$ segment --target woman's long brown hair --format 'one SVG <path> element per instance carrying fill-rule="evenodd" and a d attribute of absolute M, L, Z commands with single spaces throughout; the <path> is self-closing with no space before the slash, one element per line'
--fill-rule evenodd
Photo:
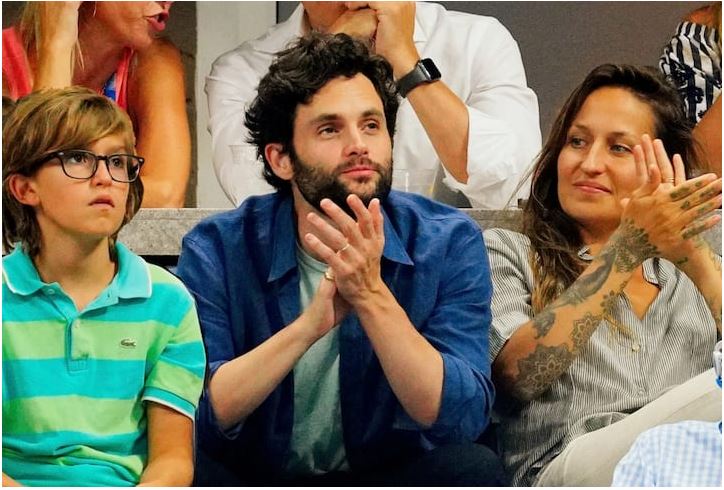
<path fill-rule="evenodd" d="M 687 176 L 692 177 L 703 167 L 691 133 L 692 128 L 686 117 L 683 105 L 675 88 L 654 68 L 607 64 L 595 68 L 571 94 L 556 119 L 546 142 L 532 170 L 531 194 L 523 210 L 523 232 L 531 241 L 530 261 L 534 273 L 535 283 L 532 295 L 532 307 L 536 313 L 553 301 L 577 279 L 587 264 L 576 255 L 583 245 L 578 224 L 562 210 L 558 197 L 557 188 L 557 167 L 558 157 L 567 140 L 568 130 L 588 96 L 601 87 L 619 87 L 627 90 L 650 107 L 655 119 L 655 137 L 661 139 L 670 155 L 680 153 L 687 167 Z"/>

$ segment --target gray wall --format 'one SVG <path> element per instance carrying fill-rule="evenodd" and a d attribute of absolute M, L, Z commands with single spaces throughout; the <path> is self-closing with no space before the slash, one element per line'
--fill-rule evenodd
<path fill-rule="evenodd" d="M 463 1 L 459 2 L 439 2 L 448 9 L 496 17 L 505 25 L 519 44 L 529 84 L 539 98 L 542 133 L 545 139 L 555 115 L 571 91 L 593 67 L 606 62 L 648 65 L 656 65 L 659 56 L 684 14 L 706 3 L 703 2 L 479 2 Z M 299 2 L 278 2 L 278 19 L 286 19 Z"/>

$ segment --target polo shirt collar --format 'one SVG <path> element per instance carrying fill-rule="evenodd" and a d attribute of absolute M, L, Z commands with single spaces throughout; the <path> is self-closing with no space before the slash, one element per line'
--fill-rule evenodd
<path fill-rule="evenodd" d="M 262 52 L 274 54 L 286 48 L 290 39 L 296 38 L 304 35 L 305 27 L 305 16 L 303 6 L 301 2 L 288 19 L 287 21 L 278 24 L 271 29 L 257 42 L 256 49 Z M 418 15 L 416 15 L 413 36 L 413 41 L 418 48 L 427 42 L 428 36 L 419 21 Z"/>
<path fill-rule="evenodd" d="M 24 252 L 20 243 L 16 243 L 13 251 L 8 255 L 3 258 L 3 278 L 5 283 L 11 292 L 19 295 L 26 296 L 33 294 L 42 288 L 48 286 L 41 279 L 30 257 Z"/>
<path fill-rule="evenodd" d="M 296 245 L 297 230 L 292 196 L 283 196 L 274 216 L 272 244 L 272 254 L 270 271 L 267 281 L 271 282 L 278 279 L 297 266 Z M 382 256 L 390 261 L 406 265 L 415 265 L 404 248 L 402 240 L 392 224 L 387 212 L 383 207 L 382 212 L 384 219 L 384 228 L 385 242 Z"/>
<path fill-rule="evenodd" d="M 123 298 L 147 298 L 151 296 L 152 287 L 150 274 L 148 266 L 144 260 L 131 252 L 126 246 L 120 243 L 115 243 L 119 266 L 119 270 L 105 290 L 113 296 Z M 18 243 L 11 254 L 3 258 L 3 275 L 6 285 L 13 293 L 24 296 L 32 295 L 41 289 L 50 286 L 41 279 L 33 262 Z"/>
<path fill-rule="evenodd" d="M 119 269 L 110 286 L 115 286 L 118 298 L 149 298 L 152 293 L 152 281 L 148 265 L 141 257 L 131 252 L 123 243 L 116 242 L 116 250 L 118 259 Z"/>

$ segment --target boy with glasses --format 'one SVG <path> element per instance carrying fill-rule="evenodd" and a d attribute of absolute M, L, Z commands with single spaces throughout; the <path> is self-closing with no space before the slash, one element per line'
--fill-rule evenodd
<path fill-rule="evenodd" d="M 134 155 L 133 129 L 127 116 L 109 100 L 87 89 L 71 88 L 37 92 L 20 100 L 3 123 L 3 247 L 10 254 L 3 258 L 2 304 L 3 398 L 3 485 L 79 486 L 190 485 L 193 474 L 192 436 L 193 422 L 204 376 L 205 356 L 193 300 L 181 283 L 165 270 L 147 263 L 115 240 L 121 227 L 133 217 L 140 205 L 144 189 L 138 177 L 143 159 Z"/>

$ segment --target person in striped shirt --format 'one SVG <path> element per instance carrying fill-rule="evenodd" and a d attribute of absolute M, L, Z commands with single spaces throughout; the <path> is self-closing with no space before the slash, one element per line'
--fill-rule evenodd
<path fill-rule="evenodd" d="M 676 87 L 685 107 L 688 120 L 696 125 L 693 131 L 693 135 L 702 148 L 706 163 L 711 172 L 721 176 L 722 168 L 722 101 L 720 96 L 722 85 L 722 53 L 721 40 L 722 6 L 720 1 L 699 8 L 687 14 L 677 27 L 659 60 L 659 68 Z"/>
<path fill-rule="evenodd" d="M 719 419 L 722 398 L 709 381 L 710 354 L 721 331 L 721 259 L 700 234 L 720 223 L 720 215 L 710 213 L 722 204 L 722 180 L 712 173 L 695 176 L 698 162 L 691 131 L 676 91 L 657 70 L 626 65 L 602 65 L 594 69 L 568 98 L 533 169 L 531 195 L 523 213 L 523 233 L 494 229 L 484 232 L 494 286 L 490 348 L 504 462 L 515 485 L 568 486 L 610 486 L 614 468 L 639 433 L 652 426 L 684 419 Z"/>
<path fill-rule="evenodd" d="M 128 116 L 108 99 L 86 88 L 70 88 L 39 91 L 19 100 L 3 124 L 3 247 L 10 254 L 3 258 L 2 299 L 2 441 L 3 485 L 76 486 L 189 485 L 193 475 L 193 419 L 204 381 L 205 355 L 193 299 L 178 279 L 162 269 L 148 264 L 115 240 L 120 229 L 138 210 L 144 189 L 138 177 L 143 159 L 134 155 L 134 133 Z"/>

